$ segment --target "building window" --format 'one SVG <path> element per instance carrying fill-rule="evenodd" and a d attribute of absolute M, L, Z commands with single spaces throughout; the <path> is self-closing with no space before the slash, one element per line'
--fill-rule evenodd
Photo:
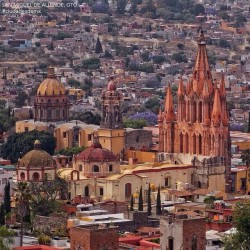
<path fill-rule="evenodd" d="M 113 165 L 111 165 L 113 164 L 109 165 L 109 172 L 112 172 L 113 170 Z"/>
<path fill-rule="evenodd" d="M 56 117 L 59 117 L 59 113 L 60 114 L 58 109 L 57 111 L 56 109 Z"/>
<path fill-rule="evenodd" d="M 131 183 L 126 183 L 125 186 L 125 197 L 130 197 L 131 195 L 131 191 L 132 187 L 131 189 Z"/>
<path fill-rule="evenodd" d="M 52 116 L 52 111 L 50 110 L 48 110 L 48 118 L 51 118 Z"/>
<path fill-rule="evenodd" d="M 25 173 L 23 172 L 21 172 L 20 177 L 21 181 L 24 181 L 25 179 Z"/>
<path fill-rule="evenodd" d="M 170 187 L 171 185 L 171 177 L 167 176 L 169 177 L 165 177 L 165 185 L 166 187 Z"/>
<path fill-rule="evenodd" d="M 241 188 L 240 189 L 244 191 L 246 190 L 246 178 L 241 178 Z"/>
<path fill-rule="evenodd" d="M 25 132 L 28 132 L 29 130 L 29 128 L 27 127 L 25 127 Z"/>
<path fill-rule="evenodd" d="M 66 132 L 63 132 L 63 138 L 66 138 Z"/>
<path fill-rule="evenodd" d="M 196 236 L 193 236 L 192 243 L 192 250 L 197 250 L 197 240 Z"/>
<path fill-rule="evenodd" d="M 100 196 L 103 196 L 104 192 L 103 186 L 102 188 L 101 186 L 99 190 Z"/>
<path fill-rule="evenodd" d="M 93 172 L 99 172 L 99 166 L 98 165 L 94 165 L 93 168 Z"/>
<path fill-rule="evenodd" d="M 48 103 L 51 103 L 51 99 L 48 99 Z"/>
<path fill-rule="evenodd" d="M 174 250 L 174 238 L 170 237 L 168 240 L 168 249 L 170 250 Z"/>
<path fill-rule="evenodd" d="M 88 136 L 88 141 L 91 141 L 92 136 L 91 135 L 91 134 L 86 135 Z"/>
<path fill-rule="evenodd" d="M 82 171 L 82 165 L 79 165 L 79 171 Z"/>
<path fill-rule="evenodd" d="M 6 184 L 7 182 L 7 178 L 3 178 L 2 180 L 2 184 Z"/>
<path fill-rule="evenodd" d="M 89 187 L 87 186 L 85 186 L 84 191 L 84 195 L 88 197 L 89 195 Z"/>
<path fill-rule="evenodd" d="M 39 181 L 39 173 L 35 172 L 35 174 L 34 172 L 32 178 L 33 180 L 34 181 Z"/>

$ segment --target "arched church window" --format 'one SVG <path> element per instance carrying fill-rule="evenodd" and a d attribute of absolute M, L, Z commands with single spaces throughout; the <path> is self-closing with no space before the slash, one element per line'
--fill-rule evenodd
<path fill-rule="evenodd" d="M 202 137 L 200 133 L 199 135 L 199 153 L 201 156 L 202 152 Z"/>
<path fill-rule="evenodd" d="M 165 179 L 165 184 L 164 182 L 165 186 L 166 187 L 171 187 L 171 177 L 170 176 L 166 176 Z"/>
<path fill-rule="evenodd" d="M 195 122 L 196 121 L 198 117 L 197 116 L 197 104 L 194 100 L 193 107 L 193 112 L 192 116 L 193 116 L 192 122 Z"/>
<path fill-rule="evenodd" d="M 202 120 L 202 102 L 199 102 L 198 107 L 198 121 L 201 122 L 202 122 L 203 118 Z"/>
<path fill-rule="evenodd" d="M 33 181 L 39 181 L 40 176 L 38 172 L 34 172 L 36 173 L 33 173 L 32 177 Z"/>
<path fill-rule="evenodd" d="M 113 165 L 111 163 L 109 166 L 109 172 L 112 172 L 113 170 Z"/>
<path fill-rule="evenodd" d="M 21 172 L 20 177 L 21 181 L 24 181 L 25 179 L 25 173 L 23 172 Z"/>
<path fill-rule="evenodd" d="M 84 191 L 84 195 L 88 197 L 89 195 L 89 186 L 85 186 Z"/>
<path fill-rule="evenodd" d="M 100 172 L 99 167 L 98 165 L 94 165 L 92 169 L 94 173 L 95 172 Z"/>
<path fill-rule="evenodd" d="M 196 136 L 194 133 L 193 138 L 193 154 L 196 154 Z"/>
<path fill-rule="evenodd" d="M 187 132 L 185 135 L 185 140 L 186 146 L 185 153 L 189 153 L 189 136 Z"/>
<path fill-rule="evenodd" d="M 130 197 L 131 195 L 132 186 L 131 183 L 126 183 L 125 186 L 125 197 Z"/>
<path fill-rule="evenodd" d="M 181 132 L 180 137 L 180 153 L 183 153 L 183 135 Z"/>

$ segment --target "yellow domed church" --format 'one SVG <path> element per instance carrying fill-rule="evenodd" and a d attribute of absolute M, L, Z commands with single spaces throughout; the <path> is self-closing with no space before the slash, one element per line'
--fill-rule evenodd
<path fill-rule="evenodd" d="M 69 101 L 66 95 L 66 91 L 64 85 L 59 81 L 55 78 L 54 68 L 50 67 L 48 70 L 48 77 L 40 85 L 38 89 L 34 104 L 34 120 L 37 121 L 49 122 L 68 121 L 69 117 Z"/>
<path fill-rule="evenodd" d="M 103 147 L 110 150 L 117 155 L 124 149 L 125 139 L 124 140 L 125 130 L 122 125 L 122 120 L 120 108 L 122 98 L 120 93 L 116 90 L 116 86 L 111 78 L 106 91 L 105 89 L 102 96 L 103 102 L 102 108 L 104 116 L 100 126 L 89 124 L 79 121 L 69 119 L 69 112 L 70 104 L 64 84 L 57 79 L 53 67 L 49 67 L 47 78 L 39 85 L 34 102 L 34 119 L 20 121 L 16 122 L 16 132 L 19 133 L 35 130 L 42 131 L 49 131 L 54 134 L 57 142 L 56 150 L 74 147 L 91 147 L 94 133 L 98 133 L 101 143 Z"/>

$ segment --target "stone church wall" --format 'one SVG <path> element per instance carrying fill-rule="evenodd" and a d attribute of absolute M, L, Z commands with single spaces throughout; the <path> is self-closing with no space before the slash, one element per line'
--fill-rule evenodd
<path fill-rule="evenodd" d="M 127 131 L 126 130 L 125 148 L 128 149 L 140 150 L 143 149 L 149 149 L 152 145 L 152 131 L 147 131 L 140 129 L 135 129 L 137 130 Z"/>

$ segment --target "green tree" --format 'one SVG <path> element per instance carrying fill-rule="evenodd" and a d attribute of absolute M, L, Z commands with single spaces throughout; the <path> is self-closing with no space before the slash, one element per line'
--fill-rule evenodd
<path fill-rule="evenodd" d="M 68 80 L 68 84 L 72 87 L 79 88 L 81 85 L 81 83 L 73 78 L 71 78 Z"/>
<path fill-rule="evenodd" d="M 95 114 L 90 111 L 86 111 L 86 112 L 77 113 L 73 114 L 72 119 L 76 119 L 86 123 L 89 124 L 91 124 L 100 125 L 101 119 L 101 118 L 100 114 Z"/>
<path fill-rule="evenodd" d="M 191 12 L 195 15 L 195 16 L 204 14 L 205 13 L 205 9 L 203 5 L 201 4 L 195 4 Z"/>
<path fill-rule="evenodd" d="M 118 0 L 117 3 L 117 9 L 116 10 L 117 14 L 122 15 L 125 13 L 125 9 L 127 4 L 127 0 Z"/>
<path fill-rule="evenodd" d="M 31 207 L 34 214 L 44 216 L 48 216 L 53 213 L 61 213 L 63 212 L 62 207 L 62 203 L 56 200 L 59 198 L 64 198 L 65 200 L 67 193 L 67 186 L 68 188 L 67 182 L 63 179 L 57 176 L 56 176 L 55 180 L 51 181 L 50 180 L 46 180 L 41 183 L 34 183 L 34 182 L 30 184 L 30 189 L 32 194 L 32 198 Z"/>
<path fill-rule="evenodd" d="M 8 181 L 5 186 L 4 191 L 4 207 L 5 213 L 6 215 L 10 213 L 11 211 L 11 204 L 10 189 L 10 185 L 9 181 Z"/>
<path fill-rule="evenodd" d="M 246 201 L 248 202 L 238 202 L 233 213 L 233 223 L 237 231 L 228 236 L 227 236 L 223 239 L 224 247 L 225 250 L 235 250 L 233 249 L 249 250 L 250 242 L 250 201 Z"/>
<path fill-rule="evenodd" d="M 5 225 L 5 210 L 3 202 L 0 206 L 0 223 L 1 227 L 3 225 Z"/>
<path fill-rule="evenodd" d="M 25 91 L 21 90 L 20 89 L 17 93 L 17 95 L 15 99 L 15 104 L 17 107 L 21 107 L 25 105 L 26 100 L 30 99 L 29 98 L 29 97 L 26 93 Z"/>
<path fill-rule="evenodd" d="M 10 110 L 5 107 L 6 102 L 4 100 L 0 100 L 0 132 L 4 132 L 9 130 L 10 129 L 15 126 L 15 122 L 17 121 L 17 118 L 12 116 L 10 116 Z"/>
<path fill-rule="evenodd" d="M 246 194 L 248 186 L 248 182 L 250 182 L 250 178 L 248 178 L 248 173 L 250 165 L 250 149 L 247 149 L 245 150 L 241 153 L 241 156 L 242 162 L 246 164 L 246 168 L 245 175 L 246 181 L 245 190 L 244 190 Z"/>
<path fill-rule="evenodd" d="M 160 186 L 158 186 L 157 199 L 156 209 L 156 213 L 157 215 L 161 215 L 162 214 L 161 203 L 160 190 Z"/>
<path fill-rule="evenodd" d="M 157 57 L 156 55 L 153 59 L 153 63 L 158 64 L 160 64 L 166 61 L 166 60 L 165 56 L 159 55 Z"/>
<path fill-rule="evenodd" d="M 230 48 L 231 47 L 229 42 L 228 41 L 224 39 L 220 39 L 219 42 L 219 46 L 223 48 Z"/>
<path fill-rule="evenodd" d="M 82 62 L 82 67 L 85 69 L 99 69 L 100 67 L 100 59 L 98 58 L 90 58 L 88 59 L 84 59 Z"/>
<path fill-rule="evenodd" d="M 130 206 L 130 211 L 134 211 L 134 199 L 133 195 L 131 195 Z"/>
<path fill-rule="evenodd" d="M 150 182 L 148 186 L 147 201 L 147 210 L 148 216 L 151 216 L 152 215 L 152 211 L 151 196 L 151 191 Z"/>
<path fill-rule="evenodd" d="M 21 228 L 20 235 L 20 246 L 23 246 L 23 233 L 24 221 L 24 217 L 27 216 L 27 215 L 29 211 L 30 201 L 32 197 L 31 194 L 30 189 L 27 182 L 18 182 L 16 188 L 13 188 L 16 194 L 16 198 L 15 196 L 18 212 L 18 213 L 20 217 Z"/>
<path fill-rule="evenodd" d="M 66 38 L 71 38 L 74 36 L 70 33 L 66 33 L 60 32 L 56 35 L 53 35 L 52 38 L 54 40 L 64 40 Z"/>
<path fill-rule="evenodd" d="M 45 34 L 44 30 L 41 30 L 40 32 L 36 34 L 36 37 L 39 38 L 45 38 Z"/>
<path fill-rule="evenodd" d="M 98 54 L 103 53 L 102 45 L 100 41 L 99 36 L 98 37 L 96 43 L 95 49 L 95 53 Z"/>
<path fill-rule="evenodd" d="M 0 249 L 3 250 L 11 250 L 10 245 L 14 243 L 13 236 L 14 236 L 14 232 L 13 231 L 8 229 L 4 226 L 0 226 Z"/>
<path fill-rule="evenodd" d="M 178 49 L 183 50 L 185 47 L 186 46 L 182 43 L 178 43 L 177 45 Z"/>
<path fill-rule="evenodd" d="M 179 51 L 181 52 L 173 53 L 172 58 L 174 60 L 179 63 L 183 62 L 186 63 L 188 62 L 187 58 L 183 51 Z"/>
<path fill-rule="evenodd" d="M 138 209 L 139 211 L 143 211 L 143 203 L 142 190 L 142 186 L 140 187 L 139 198 Z"/>
<path fill-rule="evenodd" d="M 34 148 L 34 144 L 35 140 L 39 140 L 41 143 L 41 149 L 46 151 L 53 156 L 56 145 L 56 140 L 53 135 L 49 132 L 41 131 L 28 131 L 30 132 L 17 133 L 12 135 L 8 137 L 7 142 L 2 145 L 1 150 L 1 157 L 8 159 L 13 163 L 16 163 L 18 160 L 20 158 L 25 154 Z"/>
<path fill-rule="evenodd" d="M 250 111 L 249 113 L 249 117 L 247 127 L 247 133 L 250 133 Z"/>
<path fill-rule="evenodd" d="M 81 147 L 72 147 L 64 149 L 62 149 L 60 150 L 55 152 L 55 156 L 56 154 L 60 154 L 68 156 L 73 157 L 73 155 L 77 155 L 78 154 L 84 150 L 85 150 L 85 147 L 83 146 Z"/>
<path fill-rule="evenodd" d="M 143 61 L 147 62 L 150 61 L 149 55 L 150 55 L 148 51 L 145 51 L 141 53 L 141 57 Z"/>
<path fill-rule="evenodd" d="M 128 128 L 141 129 L 146 126 L 147 126 L 147 122 L 143 119 L 134 120 L 132 119 L 126 119 L 123 121 L 124 127 Z"/>
<path fill-rule="evenodd" d="M 159 110 L 160 104 L 160 100 L 158 98 L 154 97 L 145 102 L 145 108 L 149 109 L 154 112 L 157 113 Z"/>

